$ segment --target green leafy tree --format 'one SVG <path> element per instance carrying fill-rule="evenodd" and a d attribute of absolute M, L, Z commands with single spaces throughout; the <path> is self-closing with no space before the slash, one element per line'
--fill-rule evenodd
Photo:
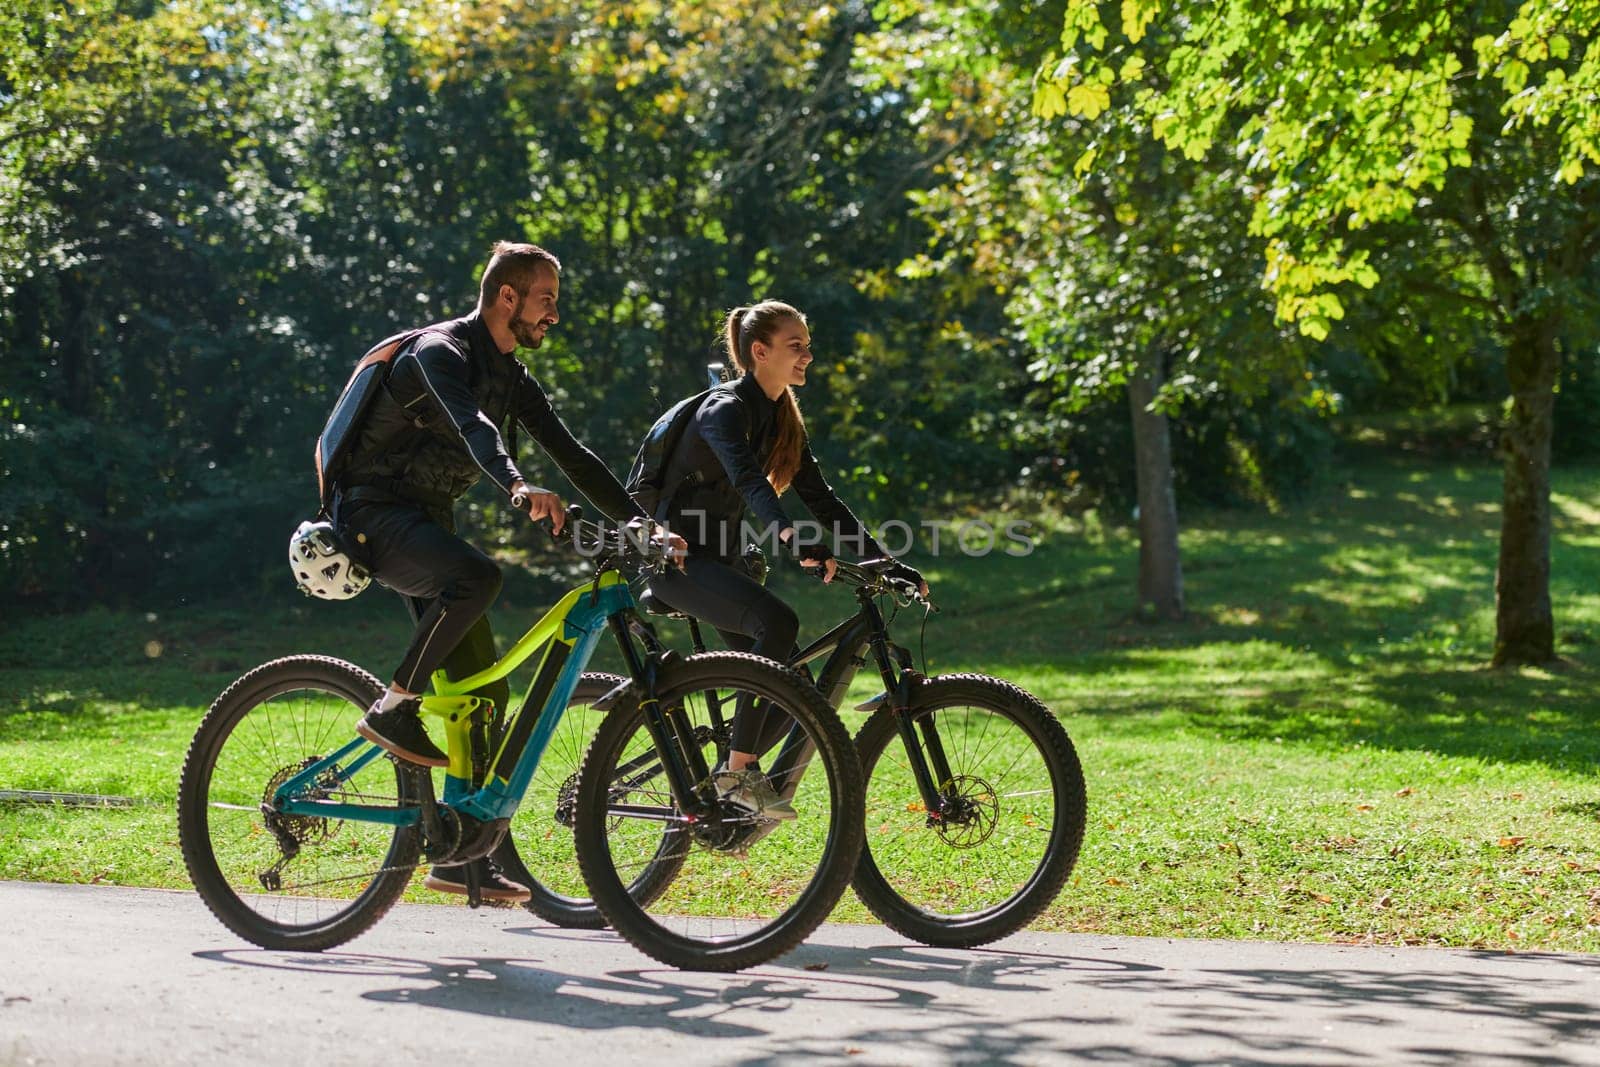
<path fill-rule="evenodd" d="M 1542 662 L 1555 656 L 1549 590 L 1549 470 L 1554 398 L 1572 322 L 1593 306 L 1586 275 L 1600 250 L 1600 54 L 1592 43 L 1600 22 L 1600 3 L 1551 0 L 1438 7 L 1397 3 L 1353 5 L 1332 0 L 1228 0 L 1207 6 L 1131 0 L 1118 6 L 1068 0 L 1058 52 L 1042 63 L 1033 103 L 1041 116 L 1098 117 L 1118 87 L 1128 87 L 1152 137 L 1186 159 L 1201 159 L 1220 146 L 1243 160 L 1259 186 L 1249 228 L 1265 242 L 1261 273 L 1282 318 L 1313 338 L 1325 337 L 1344 313 L 1351 286 L 1374 287 L 1382 251 L 1412 227 L 1423 226 L 1435 247 L 1451 247 L 1471 257 L 1471 268 L 1449 276 L 1457 296 L 1481 306 L 1504 350 L 1509 391 L 1503 439 L 1505 466 L 1494 663 Z M 1161 80 L 1138 84 L 1153 69 Z"/>
<path fill-rule="evenodd" d="M 223 31 L 225 9 L 208 3 L 136 4 L 99 0 L 71 7 L 31 2 L 9 9 L 0 25 L 6 107 L 0 116 L 0 230 L 5 239 L 0 335 L 7 476 L 0 498 L 7 526 L 0 551 L 10 591 L 94 598 L 175 572 L 198 584 L 228 576 L 238 521 L 259 518 L 262 495 L 244 491 L 263 474 L 254 441 L 280 411 L 257 385 L 289 351 L 279 322 L 269 311 L 277 264 L 285 258 L 287 218 L 261 180 L 250 114 L 227 103 L 250 94 L 256 73 L 248 54 L 254 30 Z"/>
<path fill-rule="evenodd" d="M 1033 30 L 1038 14 L 1018 4 L 991 3 L 950 9 L 902 5 L 899 20 L 880 37 L 878 69 L 885 84 L 918 95 L 923 113 L 944 114 L 928 136 L 949 146 L 939 165 L 944 180 L 918 197 L 939 244 L 907 263 L 905 273 L 929 277 L 973 269 L 1006 295 L 1008 313 L 1032 351 L 1028 370 L 1042 389 L 1045 421 L 1060 427 L 1094 404 L 1125 393 L 1132 432 L 1140 537 L 1139 601 L 1142 613 L 1175 619 L 1184 613 L 1172 420 L 1183 412 L 1192 417 L 1227 398 L 1260 397 L 1272 389 L 1290 405 L 1328 401 L 1308 367 L 1312 345 L 1276 323 L 1254 268 L 1264 243 L 1247 232 L 1251 188 L 1238 162 L 1219 150 L 1198 161 L 1174 157 L 1150 143 L 1131 92 L 1096 94 L 1094 107 L 1066 122 L 1042 122 L 1028 113 L 1029 89 L 1046 45 Z M 1255 477 L 1256 464 L 1244 456 L 1239 473 Z"/>
<path fill-rule="evenodd" d="M 699 385 L 725 309 L 759 295 L 785 296 L 812 312 L 827 370 L 805 397 L 824 459 L 885 503 L 1006 482 L 1018 466 L 988 400 L 997 382 L 1022 381 L 1008 353 L 985 340 L 1000 303 L 980 294 L 896 282 L 891 271 L 927 234 L 898 211 L 904 191 L 930 178 L 902 137 L 904 104 L 867 91 L 855 77 L 852 58 L 871 16 L 858 6 L 804 7 L 763 0 L 657 3 L 587 0 L 545 9 L 497 0 L 430 8 L 401 4 L 92 0 L 71 7 L 26 0 L 0 13 L 0 281 L 0 423 L 7 476 L 0 488 L 0 557 L 5 595 L 45 601 L 232 593 L 263 579 L 281 587 L 281 538 L 310 503 L 309 443 L 359 351 L 392 330 L 467 310 L 489 242 L 519 236 L 551 246 L 569 263 L 562 331 L 530 360 L 576 431 L 621 470 L 659 408 Z M 506 540 L 520 535 L 496 507 L 468 510 Z M 949 464 L 927 469 L 937 447 Z"/>

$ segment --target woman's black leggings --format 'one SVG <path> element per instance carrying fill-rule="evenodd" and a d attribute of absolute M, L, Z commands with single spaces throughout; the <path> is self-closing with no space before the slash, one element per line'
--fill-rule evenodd
<path fill-rule="evenodd" d="M 669 568 L 651 580 L 650 591 L 668 606 L 713 625 L 730 649 L 750 652 L 785 663 L 795 654 L 799 621 L 794 611 L 781 599 L 734 567 L 710 557 L 690 555 L 682 572 Z M 749 707 L 742 700 L 733 723 L 732 749 L 743 752 L 758 752 L 771 711 L 765 706 Z"/>

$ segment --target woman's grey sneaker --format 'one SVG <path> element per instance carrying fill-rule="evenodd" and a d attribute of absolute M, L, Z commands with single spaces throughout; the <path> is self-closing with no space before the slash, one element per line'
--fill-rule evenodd
<path fill-rule="evenodd" d="M 356 733 L 394 755 L 410 762 L 430 767 L 447 767 L 448 756 L 430 740 L 420 718 L 420 700 L 416 698 L 407 699 L 387 710 L 380 710 L 381 697 L 357 724 Z"/>
<path fill-rule="evenodd" d="M 469 866 L 477 866 L 480 880 L 480 898 L 486 901 L 520 903 L 528 901 L 532 896 L 529 888 L 506 878 L 494 863 L 486 857 L 468 863 L 446 867 L 434 866 L 424 880 L 425 887 L 436 891 L 461 895 L 467 895 L 467 870 Z"/>
<path fill-rule="evenodd" d="M 717 770 L 712 777 L 720 798 L 760 818 L 776 820 L 794 820 L 797 816 L 791 803 L 776 792 L 767 778 L 755 764 L 737 771 Z"/>

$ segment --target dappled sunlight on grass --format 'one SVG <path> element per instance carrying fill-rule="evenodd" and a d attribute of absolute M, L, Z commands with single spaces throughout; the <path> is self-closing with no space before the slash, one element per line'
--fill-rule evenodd
<path fill-rule="evenodd" d="M 1591 532 L 1600 529 L 1600 507 L 1596 503 L 1596 497 L 1592 496 L 1587 500 L 1559 492 L 1551 492 L 1552 523 L 1561 527 L 1571 524 L 1581 529 L 1586 528 Z"/>
<path fill-rule="evenodd" d="M 918 557 L 943 612 L 928 619 L 908 608 L 893 621 L 894 637 L 936 672 L 970 670 L 1001 675 L 1033 691 L 1060 713 L 1081 753 L 1090 792 L 1090 832 L 1073 882 L 1044 920 L 1053 927 L 1114 933 L 1600 949 L 1600 552 L 1600 468 L 1556 470 L 1552 586 L 1561 665 L 1491 672 L 1500 475 L 1497 467 L 1411 461 L 1364 463 L 1346 485 L 1273 515 L 1254 511 L 1183 515 L 1188 621 L 1145 625 L 1133 617 L 1138 542 L 1132 529 L 1057 517 L 1040 524 L 1032 556 Z M 378 592 L 345 606 L 270 600 L 251 613 L 215 609 L 24 620 L 0 636 L 0 787 L 105 791 L 170 802 L 183 752 L 206 703 L 251 663 L 291 652 L 322 650 L 382 672 L 409 629 L 395 598 Z M 0 807 L 0 876 L 183 885 L 169 809 L 29 815 Z M 776 563 L 772 587 L 799 610 L 804 640 L 851 612 L 853 598 Z M 554 590 L 518 578 L 493 616 L 503 640 L 534 619 Z M 851 703 L 881 688 L 870 668 L 851 686 Z M 595 667 L 613 666 L 615 654 L 603 648 Z M 687 648 L 686 633 L 669 625 L 671 640 Z M 843 713 L 852 732 L 864 717 Z"/>

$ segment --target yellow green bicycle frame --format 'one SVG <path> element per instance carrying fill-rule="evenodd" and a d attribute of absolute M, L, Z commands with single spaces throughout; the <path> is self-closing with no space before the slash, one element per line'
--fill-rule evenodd
<path fill-rule="evenodd" d="M 610 618 L 636 606 L 629 587 L 619 571 L 607 569 L 587 584 L 569 592 L 492 666 L 466 677 L 451 681 L 441 670 L 433 676 L 434 693 L 422 696 L 422 712 L 444 721 L 448 756 L 443 803 L 484 823 L 509 818 L 514 813 Z M 375 745 L 358 738 L 295 774 L 274 793 L 274 806 L 282 813 L 406 825 L 417 823 L 421 816 L 418 807 L 354 804 L 322 799 L 334 781 L 343 782 L 384 752 Z M 487 778 L 479 789 L 472 786 L 470 738 L 474 714 L 487 702 L 470 691 L 505 678 L 525 662 L 538 656 L 538 665 L 523 702 L 506 721 L 499 747 L 491 754 Z"/>

